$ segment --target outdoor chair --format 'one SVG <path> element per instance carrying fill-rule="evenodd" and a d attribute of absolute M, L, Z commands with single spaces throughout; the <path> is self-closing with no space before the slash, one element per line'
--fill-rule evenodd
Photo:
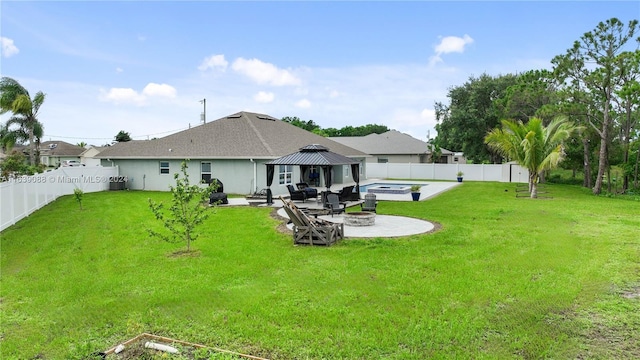
<path fill-rule="evenodd" d="M 327 203 L 324 205 L 326 209 L 328 209 L 332 217 L 333 217 L 334 214 L 337 214 L 345 212 L 345 206 L 340 204 L 339 198 L 337 194 L 333 193 L 328 193 L 326 196 Z"/>
<path fill-rule="evenodd" d="M 307 195 L 305 191 L 301 190 L 297 190 L 290 184 L 286 186 L 288 190 L 290 195 L 290 199 L 293 200 L 299 200 L 306 201 L 307 197 Z"/>
<path fill-rule="evenodd" d="M 294 244 L 323 245 L 329 246 L 340 239 L 344 238 L 344 225 L 320 219 L 310 218 L 305 214 L 292 202 L 280 197 L 283 204 L 283 208 L 293 224 L 293 232 Z"/>
<path fill-rule="evenodd" d="M 224 193 L 224 188 L 223 184 L 219 179 L 213 178 L 211 179 L 210 179 L 209 183 L 215 183 L 217 186 L 215 190 L 210 194 L 209 198 L 209 202 L 211 205 L 228 204 L 228 201 L 227 194 Z"/>
<path fill-rule="evenodd" d="M 377 204 L 376 195 L 372 193 L 366 193 L 364 199 L 364 203 L 361 204 L 361 211 L 365 211 L 376 212 Z"/>
<path fill-rule="evenodd" d="M 317 189 L 313 188 L 312 188 L 305 182 L 300 182 L 302 183 L 297 183 L 296 185 L 299 191 L 300 190 L 305 191 L 307 198 L 317 198 L 318 194 Z"/>
<path fill-rule="evenodd" d="M 355 201 L 361 200 L 358 197 L 358 193 L 354 191 L 355 186 L 351 185 L 352 186 L 347 186 L 342 189 L 338 194 L 340 202 Z"/>

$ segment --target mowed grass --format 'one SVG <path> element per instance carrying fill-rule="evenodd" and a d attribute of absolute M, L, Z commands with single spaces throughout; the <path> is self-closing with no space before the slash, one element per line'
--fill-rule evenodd
<path fill-rule="evenodd" d="M 379 202 L 378 213 L 427 219 L 441 224 L 439 232 L 399 238 L 347 239 L 332 247 L 292 246 L 292 235 L 276 231 L 282 222 L 272 217 L 270 209 L 251 207 L 226 207 L 213 210 L 193 248 L 199 251 L 198 257 L 174 257 L 170 254 L 183 247 L 148 237 L 146 228 L 159 226 L 147 206 L 147 198 L 169 201 L 167 192 L 109 192 L 85 194 L 82 211 L 71 195 L 60 199 L 1 233 L 0 354 L 3 359 L 56 359 L 83 358 L 144 332 L 275 359 L 437 359 L 640 358 L 640 202 L 591 196 L 589 189 L 564 185 L 548 185 L 553 200 L 516 199 L 513 184 L 467 182 L 426 202 Z"/>

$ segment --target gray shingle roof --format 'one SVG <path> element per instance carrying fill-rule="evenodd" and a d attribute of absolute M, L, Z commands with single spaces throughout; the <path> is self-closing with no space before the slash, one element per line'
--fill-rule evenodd
<path fill-rule="evenodd" d="M 429 154 L 430 152 L 428 144 L 409 135 L 395 130 L 391 130 L 381 134 L 370 134 L 365 136 L 349 137 L 330 137 L 330 139 L 345 145 L 369 154 L 376 155 L 386 154 L 387 155 L 394 154 L 398 155 L 407 154 Z M 442 154 L 450 154 L 450 150 L 442 149 Z"/>
<path fill-rule="evenodd" d="M 52 156 L 81 156 L 79 155 L 86 150 L 82 147 L 62 141 L 45 141 L 40 144 L 40 151 L 41 155 Z"/>
<path fill-rule="evenodd" d="M 137 140 L 118 143 L 103 150 L 94 157 L 108 159 L 170 159 L 227 158 L 231 159 L 238 158 L 246 159 L 251 158 L 273 159 L 296 152 L 302 147 L 311 144 L 319 144 L 328 148 L 333 152 L 346 156 L 359 157 L 364 157 L 368 154 L 324 137 L 317 135 L 268 115 L 248 112 L 241 112 L 161 138 L 150 140 Z"/>

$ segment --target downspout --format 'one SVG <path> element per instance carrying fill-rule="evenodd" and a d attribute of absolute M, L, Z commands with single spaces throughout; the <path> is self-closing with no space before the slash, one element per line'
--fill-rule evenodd
<path fill-rule="evenodd" d="M 255 159 L 250 158 L 251 163 L 253 163 L 253 184 L 252 184 L 254 188 L 253 193 L 257 193 L 258 189 L 257 188 L 257 163 L 253 160 Z"/>

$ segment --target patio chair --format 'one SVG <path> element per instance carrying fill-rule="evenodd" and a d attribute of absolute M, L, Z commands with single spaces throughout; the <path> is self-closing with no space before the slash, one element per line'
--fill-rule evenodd
<path fill-rule="evenodd" d="M 299 190 L 305 191 L 307 198 L 317 198 L 318 194 L 318 193 L 317 189 L 313 188 L 311 188 L 306 182 L 302 182 L 296 184 L 298 190 Z"/>
<path fill-rule="evenodd" d="M 366 193 L 364 199 L 364 203 L 361 204 L 361 211 L 365 211 L 376 212 L 377 204 L 376 195 L 372 193 Z"/>
<path fill-rule="evenodd" d="M 340 239 L 344 238 L 344 225 L 330 222 L 320 219 L 314 219 L 310 218 L 305 214 L 290 201 L 285 200 L 284 198 L 280 197 L 283 204 L 283 208 L 293 224 L 293 232 L 294 244 L 323 245 L 329 246 Z"/>
<path fill-rule="evenodd" d="M 337 214 L 345 212 L 345 206 L 340 204 L 339 198 L 338 194 L 330 193 L 329 192 L 326 196 L 326 200 L 327 200 L 326 204 L 324 205 L 326 209 L 328 209 L 332 217 L 333 217 L 334 214 Z"/>
<path fill-rule="evenodd" d="M 339 199 L 340 202 L 353 201 L 361 200 L 358 198 L 358 194 L 354 192 L 355 185 L 351 185 L 351 186 L 342 187 L 344 188 L 338 193 Z"/>
<path fill-rule="evenodd" d="M 290 199 L 293 200 L 299 200 L 306 201 L 307 197 L 307 195 L 305 191 L 301 190 L 297 190 L 290 184 L 286 186 L 288 190 L 290 195 Z"/>

